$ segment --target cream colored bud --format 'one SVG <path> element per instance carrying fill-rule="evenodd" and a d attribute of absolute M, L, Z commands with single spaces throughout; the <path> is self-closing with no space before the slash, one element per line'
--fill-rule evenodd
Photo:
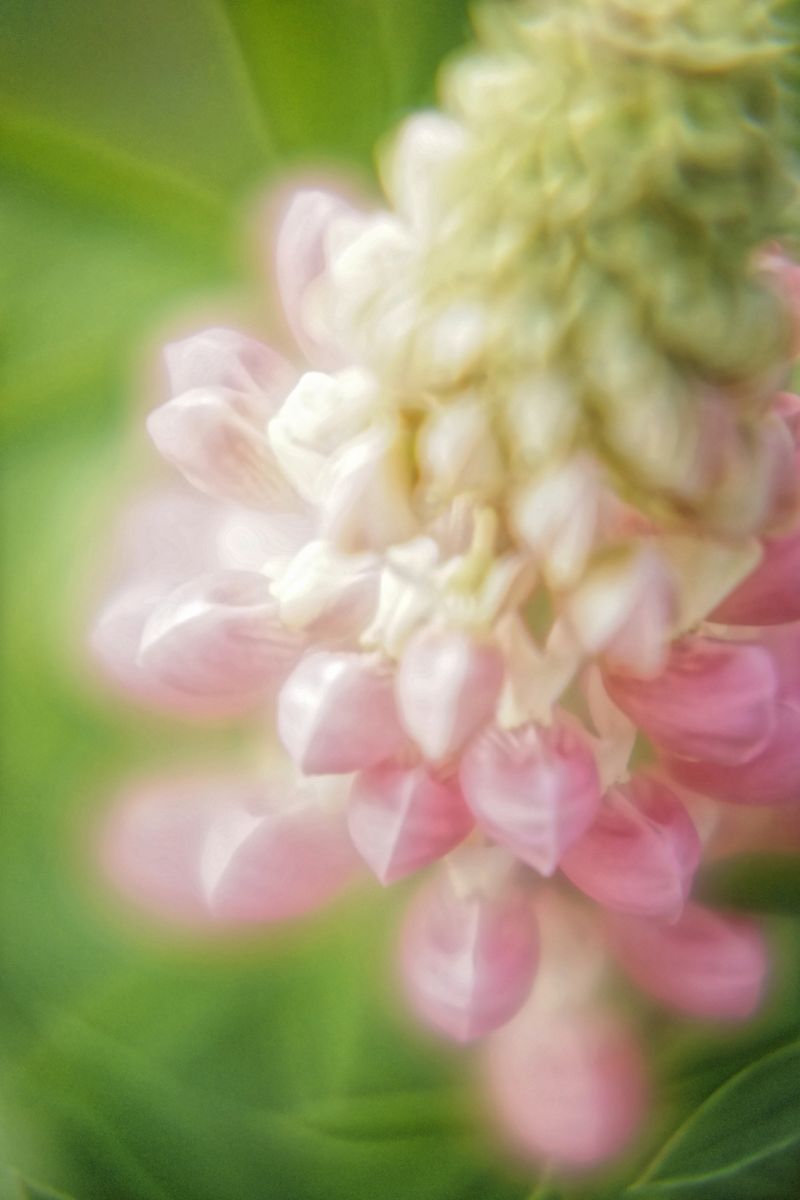
<path fill-rule="evenodd" d="M 417 444 L 418 461 L 422 480 L 434 494 L 449 496 L 456 492 L 491 492 L 501 485 L 504 477 L 503 464 L 492 427 L 486 403 L 478 395 L 472 394 L 435 410 L 422 427 Z"/>

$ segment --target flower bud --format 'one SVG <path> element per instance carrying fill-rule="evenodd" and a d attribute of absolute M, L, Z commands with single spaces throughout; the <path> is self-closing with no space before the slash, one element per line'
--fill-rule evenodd
<path fill-rule="evenodd" d="M 613 944 L 622 964 L 638 985 L 664 1004 L 695 1016 L 720 1019 L 743 1020 L 753 1015 L 761 1000 L 767 968 L 767 951 L 757 923 L 749 919 L 726 916 L 691 903 L 677 922 L 667 925 L 636 917 L 615 917 L 612 924 Z"/>
<path fill-rule="evenodd" d="M 282 626 L 265 577 L 257 573 L 244 571 L 222 571 L 201 576 L 175 589 L 153 610 L 143 628 L 138 659 L 144 669 L 172 687 L 191 694 L 216 696 L 258 693 L 284 679 L 304 648 L 303 638 Z"/>
<path fill-rule="evenodd" d="M 269 446 L 260 416 L 255 412 L 249 397 L 222 387 L 204 387 L 186 392 L 151 412 L 147 421 L 148 431 L 160 453 L 185 476 L 192 485 L 213 496 L 256 508 L 294 509 L 298 507 L 298 497 L 289 483 Z"/>
<path fill-rule="evenodd" d="M 407 744 L 407 738 L 399 722 L 395 707 L 393 674 L 376 656 L 347 652 L 318 651 L 304 657 L 283 685 L 279 696 L 277 716 L 278 733 L 291 758 L 304 773 L 312 775 L 349 773 L 374 766 L 402 751 Z"/>
<path fill-rule="evenodd" d="M 538 961 L 538 937 L 535 918 L 527 900 L 510 885 L 497 891 L 479 889 L 458 892 L 447 878 L 439 878 L 422 891 L 413 903 L 401 936 L 401 964 L 404 983 L 412 1007 L 428 1025 L 456 1041 L 465 1042 L 484 1036 L 507 1022 L 522 1005 L 532 985 Z"/>
<path fill-rule="evenodd" d="M 502 685 L 504 668 L 501 651 L 491 643 L 483 642 L 460 630 L 429 627 L 418 632 L 409 642 L 399 664 L 396 683 L 398 704 L 401 720 L 426 757 L 432 761 L 440 761 L 456 753 L 471 736 L 492 718 Z"/>
<path fill-rule="evenodd" d="M 358 851 L 383 885 L 387 885 L 444 856 L 467 836 L 475 823 L 464 802 L 457 780 L 438 777 L 423 765 L 405 767 L 383 764 L 360 773 L 353 782 L 348 803 L 347 818 L 350 835 Z"/>
<path fill-rule="evenodd" d="M 463 792 L 481 830 L 543 875 L 553 875 L 567 849 L 585 833 L 594 818 L 600 799 L 600 784 L 597 769 L 586 735 L 575 725 L 560 720 L 548 729 L 530 723 L 509 731 L 491 727 L 470 743 L 460 762 L 460 778 Z"/>
<path fill-rule="evenodd" d="M 701 855 L 701 844 L 692 820 L 678 798 L 668 787 L 649 777 L 638 774 L 630 782 L 608 789 L 594 823 L 581 839 L 568 849 L 561 862 L 561 868 L 572 883 L 600 904 L 613 910 L 643 916 L 671 920 L 679 915 L 687 898 Z"/>
<path fill-rule="evenodd" d="M 605 672 L 605 684 L 613 701 L 661 747 L 671 754 L 719 763 L 738 764 L 753 758 L 764 748 L 772 734 L 775 725 L 776 673 L 767 651 L 757 645 L 722 641 L 691 635 L 674 644 L 665 669 L 656 679 L 642 679 L 619 673 Z"/>

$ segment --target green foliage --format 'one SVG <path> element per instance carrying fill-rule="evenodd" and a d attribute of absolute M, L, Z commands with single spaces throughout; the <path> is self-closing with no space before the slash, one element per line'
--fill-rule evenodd
<path fill-rule="evenodd" d="M 800 1042 L 794 1042 L 755 1060 L 726 1080 L 695 1110 L 688 1115 L 637 1182 L 628 1191 L 634 1196 L 728 1197 L 732 1195 L 767 1198 L 788 1198 L 800 1175 Z"/>
<path fill-rule="evenodd" d="M 356 898 L 305 928 L 220 947 L 190 944 L 129 924 L 91 882 L 89 828 L 122 778 L 168 761 L 218 760 L 237 747 L 236 730 L 201 731 L 143 715 L 89 688 L 80 666 L 90 562 L 102 553 L 104 511 L 116 506 L 118 487 L 147 470 L 123 444 L 123 432 L 136 427 L 141 346 L 187 307 L 229 308 L 251 325 L 269 321 L 261 269 L 243 234 L 242 209 L 270 177 L 323 156 L 368 171 L 371 142 L 406 109 L 430 98 L 435 65 L 466 32 L 463 0 L 271 0 L 267 3 L 211 0 L 8 0 L 0 40 L 0 133 L 2 180 L 2 385 L 5 413 L 3 676 L 5 730 L 0 885 L 3 957 L 0 1018 L 0 1192 L 26 1200 L 514 1200 L 561 1196 L 561 1189 L 510 1169 L 470 1107 L 466 1064 L 408 1029 L 384 983 L 399 896 L 365 905 Z M 788 1032 L 800 997 L 798 983 L 790 979 L 755 1033 L 709 1047 L 702 1036 L 676 1042 L 661 1074 L 672 1104 L 642 1154 L 659 1154 L 646 1177 L 663 1192 L 687 1172 L 717 1173 L 739 1146 L 771 1172 L 781 1155 L 780 1090 L 790 1091 L 789 1050 L 763 1057 Z M 569 1185 L 563 1195 L 619 1196 L 636 1170 L 632 1161 L 610 1182 Z M 738 1168 L 725 1176 L 725 1199 L 775 1196 Z M 758 1096 L 745 1121 L 746 1095 Z"/>

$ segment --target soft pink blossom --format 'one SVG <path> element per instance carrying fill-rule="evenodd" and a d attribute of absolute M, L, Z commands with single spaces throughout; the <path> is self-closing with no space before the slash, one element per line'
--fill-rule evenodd
<path fill-rule="evenodd" d="M 410 641 L 400 659 L 396 683 L 399 714 L 405 728 L 429 760 L 440 761 L 458 752 L 467 740 L 492 718 L 502 685 L 504 670 L 503 656 L 497 646 L 461 630 L 428 628 L 419 631 Z"/>
<path fill-rule="evenodd" d="M 403 751 L 408 739 L 398 720 L 395 706 L 393 672 L 378 656 L 352 652 L 316 651 L 304 657 L 283 685 L 278 699 L 277 722 L 278 733 L 289 755 L 304 773 L 313 775 L 349 773 L 373 766 Z"/>
<path fill-rule="evenodd" d="M 482 831 L 543 875 L 553 875 L 567 849 L 586 832 L 598 809 L 601 789 L 596 764 L 586 735 L 570 721 L 559 720 L 548 729 L 531 723 L 509 730 L 492 727 L 480 734 L 467 748 L 461 760 L 460 777 L 464 795 Z"/>
<path fill-rule="evenodd" d="M 161 918 L 199 928 L 279 921 L 315 910 L 341 891 L 357 871 L 357 858 L 348 839 L 342 808 L 330 807 L 326 796 L 316 794 L 311 784 L 258 777 L 202 777 L 158 780 L 133 786 L 117 800 L 103 827 L 101 852 L 104 868 L 122 894 Z"/>
<path fill-rule="evenodd" d="M 411 1007 L 430 1026 L 454 1040 L 465 1042 L 485 1035 L 508 1021 L 521 1006 L 530 990 L 538 961 L 538 934 L 532 906 L 511 882 L 488 887 L 472 886 L 441 876 L 431 881 L 413 902 L 401 933 L 401 962 L 403 979 Z"/>
<path fill-rule="evenodd" d="M 615 916 L 612 926 L 612 943 L 621 962 L 638 986 L 668 1006 L 696 1016 L 719 1019 L 742 1020 L 752 1015 L 762 998 L 767 974 L 767 950 L 758 924 L 748 918 L 724 915 L 691 903 L 677 922 L 667 924 L 632 916 Z"/>
<path fill-rule="evenodd" d="M 443 857 L 468 835 L 474 823 L 464 801 L 456 778 L 440 776 L 424 765 L 403 766 L 386 763 L 358 773 L 350 791 L 347 813 L 348 828 L 355 846 L 382 884 L 389 884 Z"/>
<path fill-rule="evenodd" d="M 656 779 L 645 775 L 636 775 L 629 783 L 616 785 L 607 791 L 595 820 L 583 837 L 571 846 L 561 860 L 561 869 L 573 884 L 603 906 L 613 910 L 654 918 L 673 919 L 679 915 L 688 896 L 701 855 L 701 844 L 693 823 L 683 804 L 670 788 Z"/>

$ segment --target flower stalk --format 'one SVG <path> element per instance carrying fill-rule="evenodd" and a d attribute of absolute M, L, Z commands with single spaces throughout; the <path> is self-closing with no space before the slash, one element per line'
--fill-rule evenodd
<path fill-rule="evenodd" d="M 756 924 L 706 910 L 689 899 L 701 859 L 736 843 L 738 805 L 795 806 L 800 794 L 800 400 L 786 391 L 797 345 L 800 271 L 780 249 L 798 184 L 785 142 L 781 79 L 789 44 L 767 0 L 522 0 L 480 11 L 477 43 L 442 73 L 442 110 L 410 117 L 380 158 L 387 205 L 377 210 L 316 188 L 296 193 L 277 234 L 276 271 L 287 316 L 308 370 L 233 331 L 212 330 L 167 348 L 172 395 L 147 422 L 155 445 L 204 498 L 167 502 L 143 532 L 154 562 L 138 566 L 99 621 L 94 644 L 119 679 L 160 705 L 204 712 L 252 709 L 277 696 L 273 721 L 286 756 L 279 780 L 203 787 L 159 785 L 121 804 L 108 828 L 107 863 L 127 894 L 169 914 L 232 923 L 298 914 L 326 900 L 363 865 L 385 885 L 441 861 L 412 907 L 400 944 L 410 1006 L 439 1032 L 461 1041 L 486 1039 L 488 1090 L 511 1137 L 532 1157 L 581 1168 L 615 1155 L 636 1130 L 646 1089 L 635 1034 L 613 1010 L 610 981 L 619 965 L 653 999 L 702 1018 L 746 1019 L 762 997 L 768 958 Z M 190 538 L 190 563 L 178 567 L 168 545 Z"/>

